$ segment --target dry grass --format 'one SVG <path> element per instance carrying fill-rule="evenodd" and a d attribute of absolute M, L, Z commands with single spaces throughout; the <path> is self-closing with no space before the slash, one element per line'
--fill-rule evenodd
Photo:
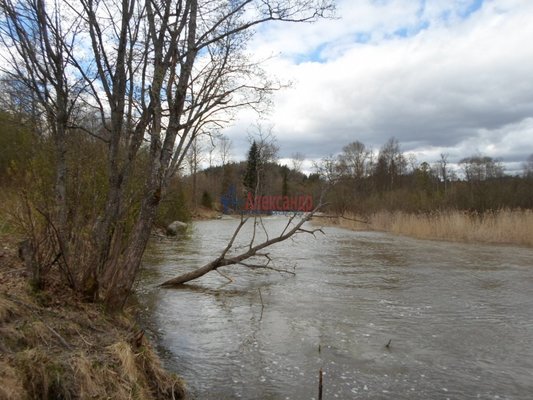
<path fill-rule="evenodd" d="M 25 392 L 24 383 L 21 378 L 20 374 L 18 370 L 14 368 L 7 362 L 0 360 L 0 382 L 2 383 L 0 386 L 0 399 L 20 399 Z"/>
<path fill-rule="evenodd" d="M 120 399 L 179 399 L 185 397 L 184 383 L 181 379 L 163 369 L 157 356 L 145 338 L 135 334 L 140 330 L 130 315 L 110 316 L 103 313 L 99 305 L 86 303 L 79 300 L 65 287 L 49 287 L 46 292 L 32 293 L 27 283 L 24 268 L 17 264 L 16 258 L 6 254 L 10 247 L 5 245 L 4 256 L 0 256 L 0 399 Z"/>
<path fill-rule="evenodd" d="M 481 214 L 456 211 L 436 212 L 429 214 L 416 214 L 400 212 L 388 212 L 384 211 L 376 213 L 367 218 L 368 224 L 361 223 L 352 219 L 365 219 L 357 216 L 345 216 L 351 219 L 339 218 L 332 222 L 344 228 L 355 230 L 377 230 L 410 236 L 423 239 L 436 239 L 453 241 L 504 244 L 509 244 L 525 246 L 533 246 L 533 210 L 500 210 Z"/>
<path fill-rule="evenodd" d="M 0 324 L 7 322 L 12 318 L 20 314 L 20 311 L 16 304 L 15 304 L 7 299 L 0 297 Z"/>

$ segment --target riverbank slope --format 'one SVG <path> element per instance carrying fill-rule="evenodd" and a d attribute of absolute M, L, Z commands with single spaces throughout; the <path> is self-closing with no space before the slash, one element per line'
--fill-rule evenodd
<path fill-rule="evenodd" d="M 185 386 L 180 378 L 164 370 L 156 354 L 131 314 L 133 310 L 115 316 L 107 315 L 100 305 L 83 302 L 50 274 L 45 291 L 33 292 L 27 282 L 27 275 L 24 267 L 18 259 L 16 240 L 13 236 L 2 235 L 0 251 L 0 399 L 106 399 L 181 399 L 185 397 Z"/>

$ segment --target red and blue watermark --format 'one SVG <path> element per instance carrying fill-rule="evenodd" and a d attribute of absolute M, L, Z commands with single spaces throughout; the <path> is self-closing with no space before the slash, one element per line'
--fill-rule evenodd
<path fill-rule="evenodd" d="M 293 196 L 283 195 L 256 195 L 251 192 L 247 193 L 245 198 L 238 198 L 235 186 L 230 186 L 227 192 L 221 198 L 221 203 L 224 213 L 268 214 L 277 213 L 309 212 L 313 211 L 313 197 L 310 195 L 297 195 Z"/>
<path fill-rule="evenodd" d="M 313 197 L 309 195 L 291 196 L 273 195 L 254 196 L 252 193 L 248 192 L 244 208 L 245 212 L 257 212 L 261 213 L 280 212 L 309 212 L 313 210 Z"/>

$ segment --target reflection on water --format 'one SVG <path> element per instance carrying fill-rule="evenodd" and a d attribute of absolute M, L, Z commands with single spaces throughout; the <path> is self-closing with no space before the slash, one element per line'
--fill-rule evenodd
<path fill-rule="evenodd" d="M 328 228 L 325 237 L 302 236 L 278 245 L 271 251 L 280 267 L 298 265 L 295 277 L 275 273 L 253 272 L 242 267 L 228 267 L 223 271 L 236 281 L 229 284 L 220 274 L 212 273 L 179 290 L 156 288 L 157 283 L 211 260 L 225 244 L 237 222 L 222 220 L 195 223 L 190 239 L 152 242 L 144 261 L 144 270 L 137 289 L 144 312 L 144 321 L 156 337 L 169 367 L 184 377 L 198 399 L 311 399 L 317 397 L 318 369 L 324 368 L 325 399 L 530 399 L 533 392 L 533 251 L 529 249 L 422 241 L 378 233 L 354 232 Z M 285 222 L 280 217 L 268 221 L 268 229 L 279 232 Z M 262 313 L 258 288 L 262 294 L 264 309 Z M 392 338 L 390 349 L 384 346 Z"/>

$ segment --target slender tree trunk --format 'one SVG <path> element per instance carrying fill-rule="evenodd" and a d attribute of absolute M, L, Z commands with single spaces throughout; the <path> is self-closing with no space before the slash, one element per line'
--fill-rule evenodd
<path fill-rule="evenodd" d="M 65 142 L 66 136 L 65 127 L 60 124 L 57 124 L 55 137 L 57 162 L 56 167 L 55 195 L 57 210 L 58 232 L 59 239 L 63 247 L 66 248 L 67 244 L 67 219 L 68 215 L 67 196 L 66 186 L 67 182 L 66 144 Z M 67 254 L 62 255 L 66 258 Z"/>
<path fill-rule="evenodd" d="M 122 259 L 118 262 L 113 264 L 109 272 L 111 276 L 105 299 L 106 306 L 109 311 L 117 311 L 122 309 L 134 283 L 141 260 L 150 236 L 152 226 L 160 200 L 162 190 L 158 188 L 151 193 L 150 197 L 144 200 L 139 217 L 134 227 L 130 242 L 123 255 Z"/>

